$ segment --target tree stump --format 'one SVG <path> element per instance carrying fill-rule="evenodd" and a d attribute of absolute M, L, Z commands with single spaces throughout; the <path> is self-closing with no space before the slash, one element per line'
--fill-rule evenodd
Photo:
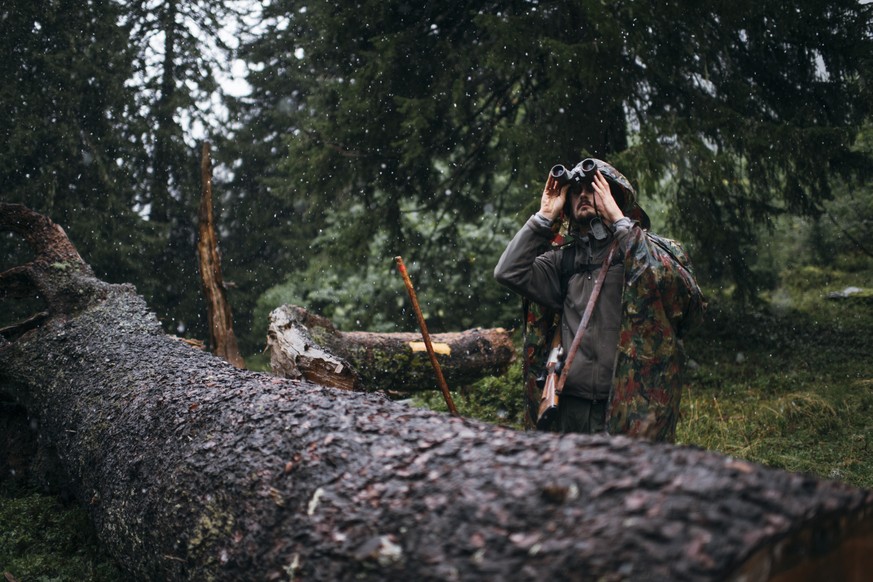
<path fill-rule="evenodd" d="M 209 142 L 204 142 L 202 146 L 201 161 L 201 181 L 202 185 L 201 200 L 198 216 L 198 241 L 197 246 L 199 270 L 207 307 L 207 316 L 210 345 L 212 352 L 237 367 L 244 368 L 245 362 L 239 351 L 238 345 L 233 328 L 233 320 L 231 308 L 226 296 L 213 212 L 211 149 Z"/>
<path fill-rule="evenodd" d="M 53 224 L 19 206 L 0 205 L 0 229 L 33 228 L 36 260 L 17 268 L 16 284 L 25 281 L 44 296 L 50 311 L 38 324 L 8 332 L 0 343 L 0 389 L 26 409 L 61 465 L 70 490 L 90 514 L 100 539 L 134 580 L 540 580 L 792 580 L 826 571 L 831 580 L 870 573 L 873 544 L 873 492 L 760 466 L 700 450 L 619 437 L 525 433 L 408 407 L 375 394 L 335 390 L 311 383 L 245 371 L 166 336 L 134 288 L 97 282 Z M 53 266 L 57 251 L 70 263 L 64 270 Z"/>

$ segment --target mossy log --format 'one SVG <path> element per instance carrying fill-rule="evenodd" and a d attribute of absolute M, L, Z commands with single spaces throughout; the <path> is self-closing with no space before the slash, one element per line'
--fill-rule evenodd
<path fill-rule="evenodd" d="M 47 312 L 38 323 L 7 329 L 0 343 L 0 389 L 25 407 L 40 430 L 40 442 L 54 450 L 70 491 L 88 511 L 102 543 L 134 580 L 724 580 L 785 580 L 826 571 L 828 579 L 848 579 L 870 571 L 873 539 L 873 493 L 841 484 L 767 468 L 696 449 L 617 437 L 526 433 L 407 407 L 375 394 L 344 391 L 243 370 L 168 337 L 132 287 L 106 284 L 95 280 L 57 226 L 21 207 L 0 204 L 0 230 L 31 229 L 36 258 L 0 280 L 33 287 L 46 300 Z"/>
<path fill-rule="evenodd" d="M 323 385 L 354 390 L 372 390 L 387 387 L 396 392 L 413 392 L 439 389 L 431 362 L 425 349 L 421 334 L 405 333 L 341 332 L 327 319 L 292 305 L 283 305 L 271 312 L 268 336 L 272 372 L 280 377 L 304 378 Z M 503 375 L 513 360 L 515 352 L 509 332 L 501 328 L 477 329 L 460 332 L 433 334 L 431 338 L 441 370 L 451 389 L 466 386 L 484 377 Z"/>

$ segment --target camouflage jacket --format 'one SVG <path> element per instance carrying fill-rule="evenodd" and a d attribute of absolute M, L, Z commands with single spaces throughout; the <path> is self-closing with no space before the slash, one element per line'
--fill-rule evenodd
<path fill-rule="evenodd" d="M 690 262 L 683 248 L 676 242 L 634 227 L 626 241 L 624 260 L 625 268 L 625 284 L 622 301 L 622 318 L 617 358 L 607 415 L 607 432 L 670 442 L 674 440 L 684 382 L 683 374 L 685 354 L 681 339 L 689 328 L 701 321 L 705 307 L 705 299 L 694 278 Z"/>
<path fill-rule="evenodd" d="M 634 225 L 621 240 L 624 268 L 618 345 L 607 414 L 607 431 L 613 434 L 623 434 L 662 441 L 673 441 L 684 383 L 683 374 L 685 356 L 681 339 L 686 331 L 702 318 L 705 301 L 692 273 L 690 262 L 683 248 L 676 242 L 645 231 Z M 525 385 L 533 422 L 539 398 L 535 378 L 541 373 L 550 338 L 560 317 L 560 311 L 535 303 L 526 312 L 524 349 Z M 553 244 L 563 243 L 563 235 L 558 234 Z"/>

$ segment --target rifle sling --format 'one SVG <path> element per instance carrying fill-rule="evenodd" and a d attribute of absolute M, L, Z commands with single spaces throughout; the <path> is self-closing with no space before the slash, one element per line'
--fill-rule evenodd
<path fill-rule="evenodd" d="M 585 330 L 589 322 L 610 266 L 617 246 L 618 241 L 614 240 L 610 247 L 609 252 L 600 269 L 594 288 L 587 304 L 580 324 L 570 348 L 569 352 L 556 388 L 556 391 L 559 395 L 562 391 Z"/>

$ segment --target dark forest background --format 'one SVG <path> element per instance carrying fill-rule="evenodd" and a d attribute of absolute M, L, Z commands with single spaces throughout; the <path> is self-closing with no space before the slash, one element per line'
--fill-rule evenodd
<path fill-rule="evenodd" d="M 519 300 L 495 284 L 490 273 L 506 242 L 535 208 L 549 167 L 594 155 L 611 161 L 635 183 L 657 231 L 686 241 L 706 289 L 742 303 L 754 302 L 791 265 L 829 264 L 836 257 L 871 255 L 873 136 L 870 123 L 873 6 L 853 0 L 803 0 L 794 2 L 577 0 L 469 1 L 250 2 L 9 0 L 0 9 L 0 105 L 0 197 L 24 203 L 60 223 L 99 276 L 110 282 L 133 282 L 171 334 L 208 338 L 196 258 L 200 139 L 214 147 L 216 208 L 224 275 L 244 356 L 262 351 L 269 310 L 286 301 L 322 313 L 346 330 L 413 330 L 416 326 L 391 258 L 405 256 L 432 332 L 518 324 Z M 222 82 L 233 64 L 244 69 L 250 92 L 233 97 Z M 3 252 L 10 265 L 24 252 L 6 239 Z"/>
<path fill-rule="evenodd" d="M 216 222 L 236 334 L 249 367 L 263 367 L 268 312 L 286 302 L 329 316 L 342 330 L 411 331 L 418 329 L 392 258 L 402 254 L 415 283 L 430 332 L 519 325 L 520 300 L 494 283 L 491 272 L 506 242 L 536 208 L 548 169 L 555 163 L 574 164 L 589 154 L 611 161 L 632 180 L 657 232 L 684 241 L 711 303 L 706 323 L 687 342 L 692 359 L 677 441 L 770 465 L 873 488 L 873 335 L 873 4 L 856 0 L 591 0 L 302 2 L 285 0 L 3 0 L 0 14 L 0 201 L 24 203 L 61 224 L 99 278 L 135 284 L 170 334 L 208 339 L 196 250 L 202 140 L 213 144 Z M 22 579 L 123 581 L 121 570 L 102 553 L 84 510 L 49 493 L 16 488 L 7 474 L 0 477 L 0 569 Z M 455 389 L 461 415 L 516 426 L 523 413 L 519 365 L 506 376 Z M 0 272 L 27 259 L 29 250 L 13 237 L 0 234 Z M 3 301 L 0 327 L 32 312 L 37 305 Z M 444 408 L 438 392 L 416 403 Z M 228 82 L 232 73 L 245 76 L 247 90 Z"/>

